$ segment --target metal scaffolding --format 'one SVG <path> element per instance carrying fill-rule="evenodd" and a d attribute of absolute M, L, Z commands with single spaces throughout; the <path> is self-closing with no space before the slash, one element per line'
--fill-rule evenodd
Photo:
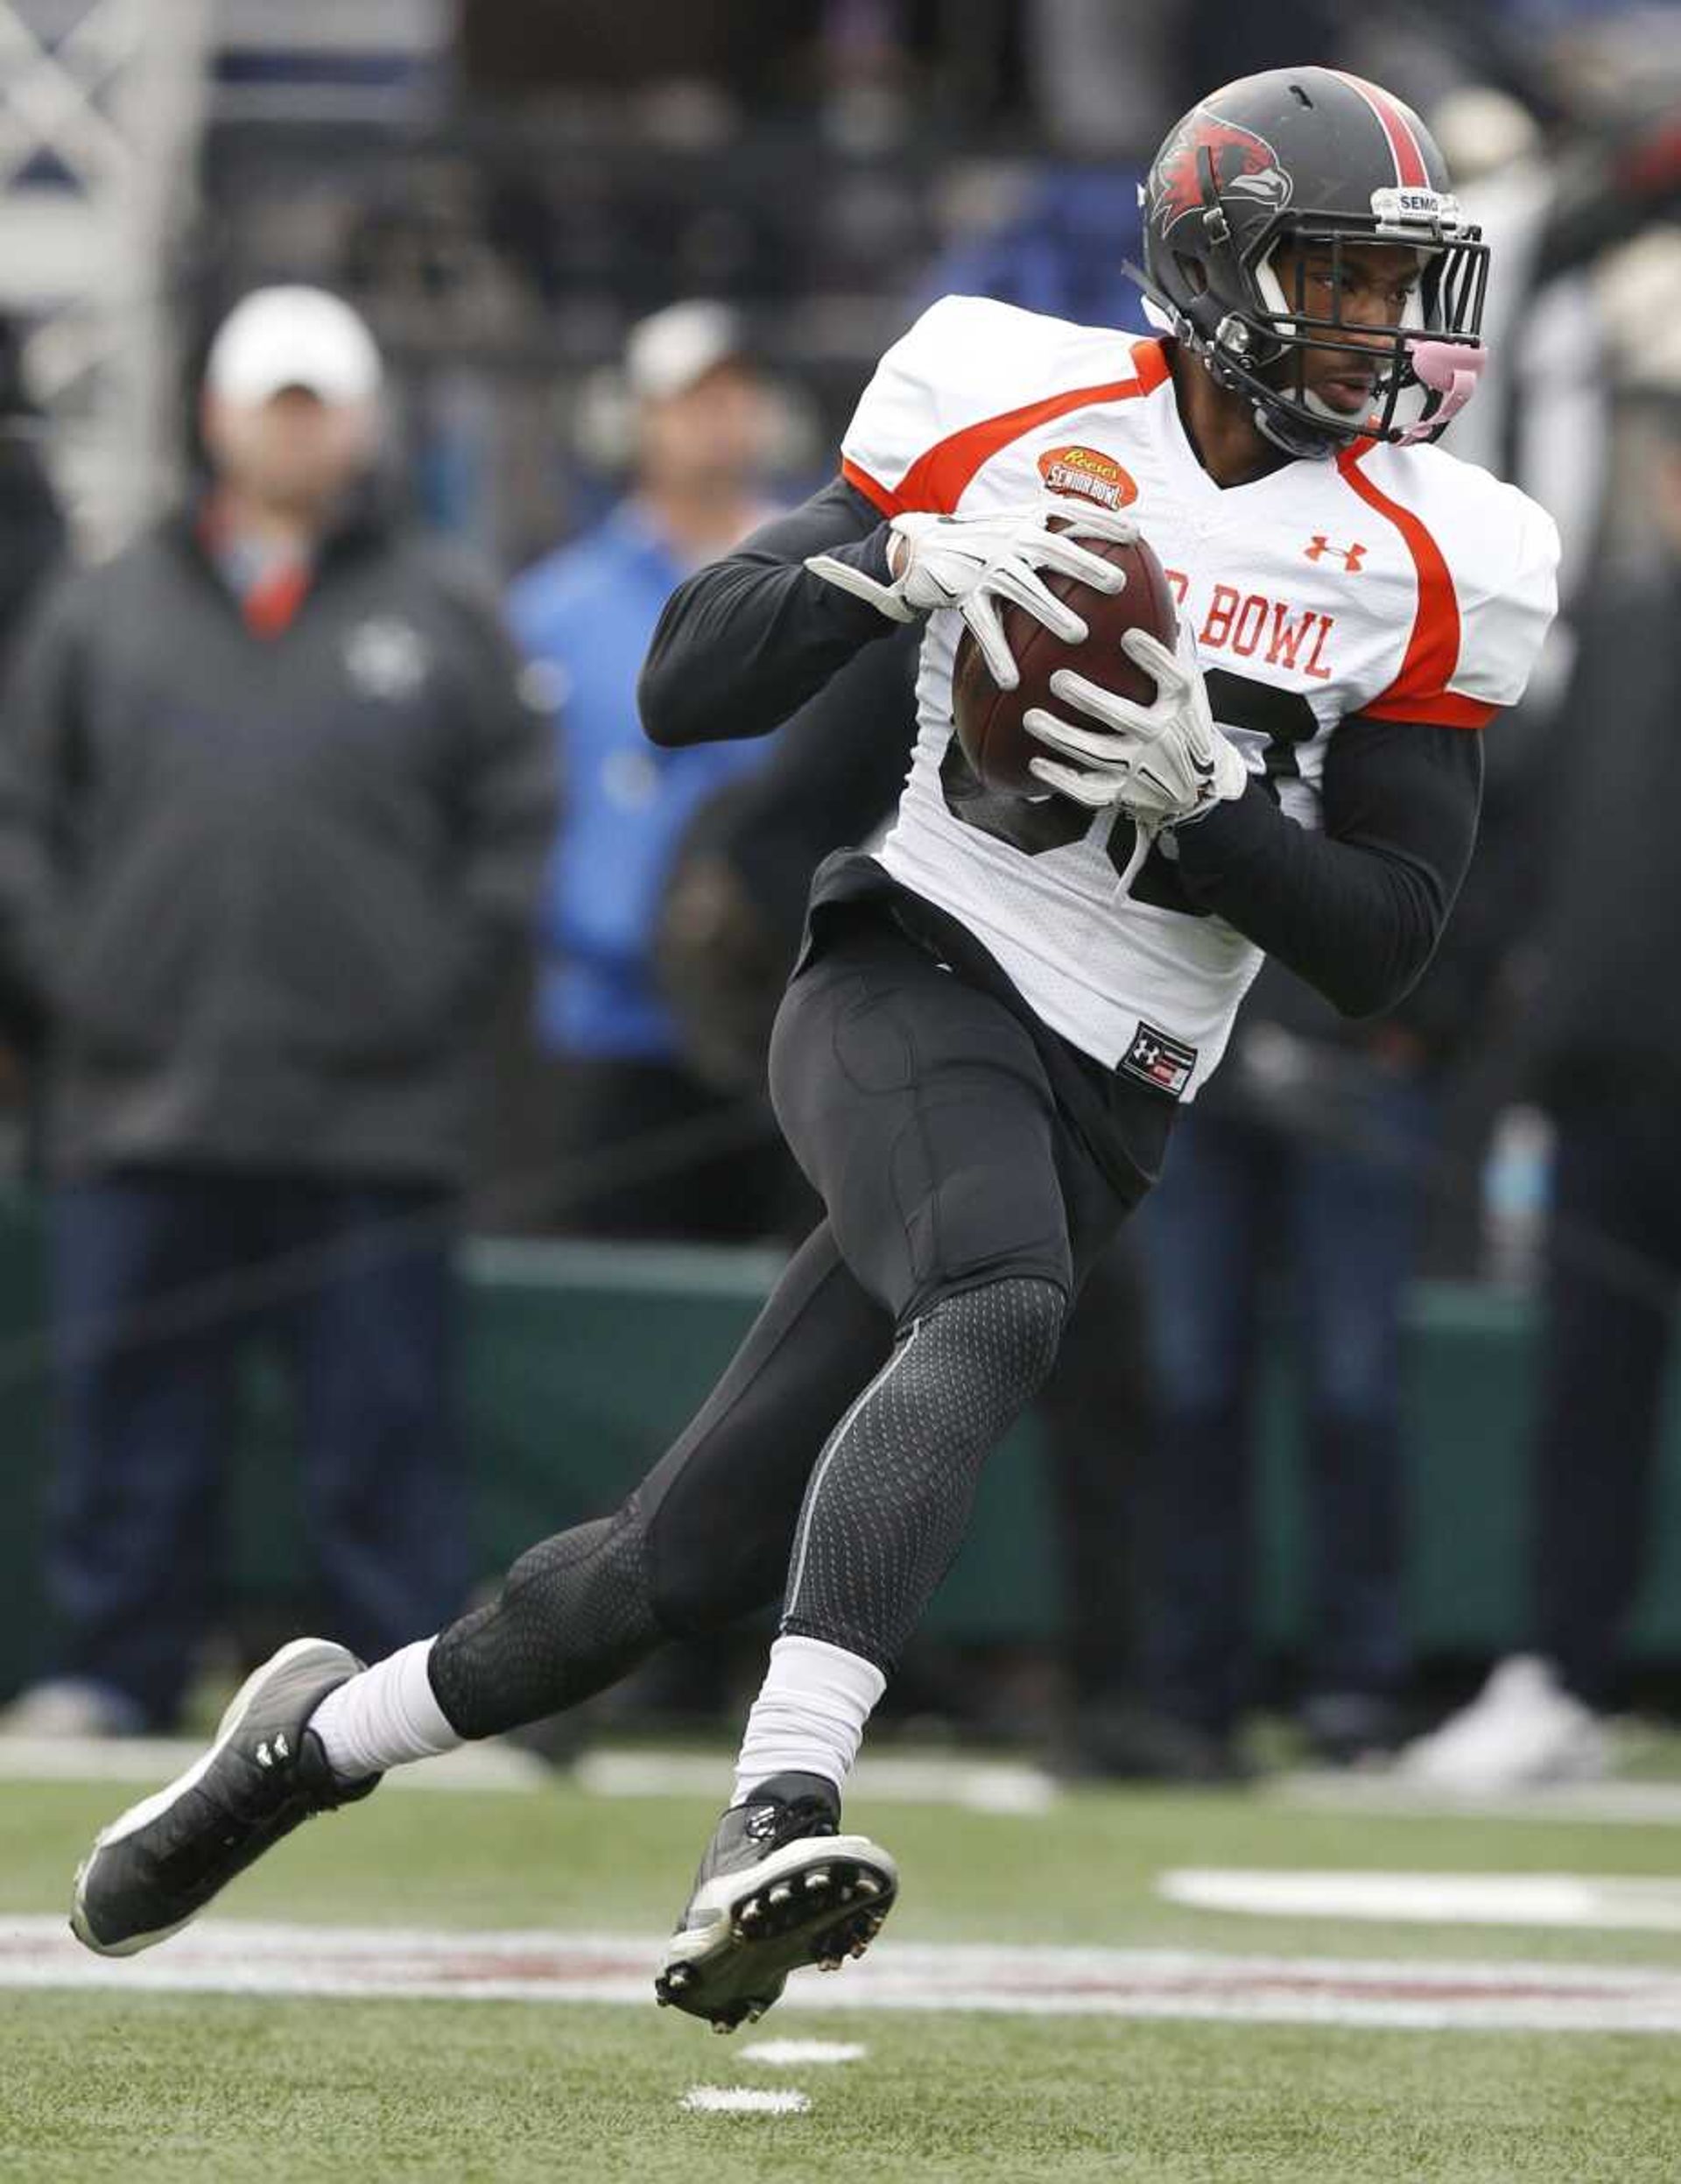
<path fill-rule="evenodd" d="M 174 339 L 167 289 L 174 240 L 192 208 L 213 32 L 214 0 L 0 0 L 0 306 L 25 331 L 25 383 L 46 415 L 52 463 L 85 540 L 96 549 L 117 542 L 155 508 L 173 477 L 176 430 L 172 403 Z"/>

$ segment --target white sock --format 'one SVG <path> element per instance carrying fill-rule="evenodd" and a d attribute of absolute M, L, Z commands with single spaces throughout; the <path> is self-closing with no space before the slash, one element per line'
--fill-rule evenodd
<path fill-rule="evenodd" d="M 885 1677 L 873 1663 L 848 1651 L 812 1638 L 784 1635 L 773 1643 L 767 1674 L 749 1715 L 736 1766 L 735 1803 L 770 1776 L 793 1772 L 818 1775 L 842 1789 L 852 1768 L 866 1722 L 885 1687 Z"/>
<path fill-rule="evenodd" d="M 427 1666 L 433 1639 L 416 1641 L 358 1673 L 330 1693 L 311 1716 L 308 1726 L 320 1739 L 332 1771 L 343 1782 L 450 1751 L 464 1741 L 444 1716 L 432 1689 Z"/>

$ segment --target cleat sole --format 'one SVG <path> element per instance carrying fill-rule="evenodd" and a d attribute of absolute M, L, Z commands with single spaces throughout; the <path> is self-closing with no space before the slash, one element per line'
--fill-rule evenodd
<path fill-rule="evenodd" d="M 897 1875 L 891 1858 L 862 1836 L 839 1838 L 789 1843 L 747 1877 L 749 1886 L 732 1902 L 725 1881 L 692 1904 L 666 1966 L 655 1981 L 657 1997 L 728 2032 L 744 2022 L 755 2022 L 777 2000 L 788 1975 L 810 1964 L 831 1971 L 863 1954 L 880 1930 L 897 1896 Z M 800 1864 L 802 1855 L 816 1857 L 809 1867 Z"/>

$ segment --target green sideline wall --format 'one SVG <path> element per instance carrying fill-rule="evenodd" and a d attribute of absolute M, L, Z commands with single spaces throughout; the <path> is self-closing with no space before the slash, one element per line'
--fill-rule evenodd
<path fill-rule="evenodd" d="M 487 1242 L 469 1248 L 468 1422 L 479 1560 L 489 1575 L 537 1537 L 611 1506 L 690 1413 L 749 1321 L 776 1272 L 765 1254 Z M 1525 1301 L 1455 1284 L 1421 1284 L 1410 1300 L 1408 1437 L 1413 1539 L 1409 1591 L 1413 1636 L 1424 1652 L 1491 1652 L 1521 1636 L 1524 1455 L 1536 1338 Z M 0 1696 L 24 1681 L 41 1659 L 40 1525 L 50 1461 L 39 1229 L 26 1201 L 0 1204 L 0 1442 L 7 1488 L 0 1543 Z M 988 1468 L 973 1533 L 934 1608 L 934 1627 L 950 1638 L 1013 1641 L 1054 1629 L 1058 1591 L 1034 1427 L 1027 1423 Z M 273 1361 L 253 1358 L 230 1502 L 231 1582 L 252 1613 L 286 1625 L 307 1600 L 307 1573 L 283 1381 Z M 1270 1638 L 1288 1644 L 1300 1628 L 1304 1548 L 1296 1462 L 1298 1413 L 1286 1363 L 1274 1360 L 1264 1408 L 1263 1616 Z M 1653 1575 L 1631 1640 L 1636 1654 L 1681 1658 L 1681 1406 L 1671 1404 Z"/>

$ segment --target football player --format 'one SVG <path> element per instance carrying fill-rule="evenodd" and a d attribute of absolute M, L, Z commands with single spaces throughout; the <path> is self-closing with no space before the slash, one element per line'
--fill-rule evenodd
<path fill-rule="evenodd" d="M 73 1926 L 92 1948 L 119 1954 L 159 1941 L 307 1814 L 369 1794 L 385 1769 L 550 1714 L 600 1691 L 670 1637 L 712 1630 L 782 1593 L 782 1625 L 740 1750 L 735 1786 L 656 1982 L 660 1997 L 727 2028 L 773 2002 L 791 1968 L 862 1950 L 896 1895 L 893 1860 L 840 1822 L 841 1793 L 884 1680 L 961 1539 L 981 1464 L 1046 1375 L 1082 1274 L 1158 1172 L 1177 1110 L 1212 1070 L 1263 950 L 1355 1015 L 1393 1004 L 1429 960 L 1473 850 L 1485 722 L 1519 697 L 1553 609 L 1557 536 L 1538 507 L 1432 443 L 1475 386 L 1487 257 L 1417 116 L 1375 86 L 1314 66 L 1258 74 L 1211 95 L 1170 133 L 1147 180 L 1143 286 L 1162 338 L 1138 341 L 970 298 L 938 302 L 883 359 L 847 433 L 839 479 L 673 595 L 644 670 L 644 724 L 664 745 L 772 729 L 862 647 L 909 620 L 922 623 L 918 741 L 894 828 L 876 854 L 842 853 L 822 870 L 771 1048 L 770 1085 L 784 1133 L 827 1208 L 721 1381 L 676 1445 L 615 1513 L 540 1543 L 515 1563 L 495 1602 L 368 1670 L 333 1644 L 299 1640 L 252 1675 L 197 1765 L 102 1832 L 77 1878 Z M 974 776 L 952 729 L 952 661 L 967 626 L 1003 686 L 1016 680 L 999 610 L 1011 602 L 1068 641 L 1086 633 L 1044 572 L 1111 587 L 1115 573 L 1080 540 L 1130 538 L 1137 523 L 1170 572 L 1183 635 L 1177 655 L 1137 631 L 1125 641 L 1158 695 L 1131 704 L 1070 667 L 1054 676 L 1055 707 L 1029 713 L 1040 796 L 1000 796 Z"/>

